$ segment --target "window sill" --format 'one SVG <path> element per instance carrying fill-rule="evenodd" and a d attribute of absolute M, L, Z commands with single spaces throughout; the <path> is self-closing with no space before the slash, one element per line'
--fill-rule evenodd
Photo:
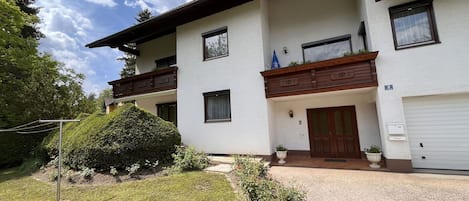
<path fill-rule="evenodd" d="M 432 45 L 441 44 L 441 42 L 439 41 L 427 41 L 429 42 L 424 42 L 420 43 L 407 45 L 403 46 L 395 46 L 395 50 L 397 51 L 399 50 L 403 50 L 407 49 L 420 47 Z"/>
<path fill-rule="evenodd" d="M 222 55 L 214 57 L 208 58 L 204 58 L 203 62 L 204 61 L 209 61 L 221 58 L 226 57 L 230 56 L 228 55 L 230 54 L 225 54 L 227 55 Z"/>
<path fill-rule="evenodd" d="M 214 120 L 205 120 L 205 123 L 222 123 L 231 122 L 231 119 L 218 119 Z"/>

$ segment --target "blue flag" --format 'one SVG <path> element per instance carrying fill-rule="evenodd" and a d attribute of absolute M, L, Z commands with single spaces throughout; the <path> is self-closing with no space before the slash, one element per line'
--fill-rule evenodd
<path fill-rule="evenodd" d="M 276 54 L 276 52 L 274 49 L 272 63 L 271 69 L 277 69 L 281 67 Z"/>

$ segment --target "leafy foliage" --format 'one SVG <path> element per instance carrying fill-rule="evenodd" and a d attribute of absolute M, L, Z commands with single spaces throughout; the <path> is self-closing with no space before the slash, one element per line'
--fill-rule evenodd
<path fill-rule="evenodd" d="M 190 147 L 178 146 L 176 147 L 176 151 L 172 156 L 174 161 L 173 170 L 177 172 L 184 171 L 201 170 L 206 168 L 209 164 L 209 160 L 207 156 L 204 152 L 197 151 L 194 147 Z"/>
<path fill-rule="evenodd" d="M 83 167 L 80 174 L 83 178 L 87 180 L 91 180 L 95 174 L 95 169 L 93 168 Z"/>
<path fill-rule="evenodd" d="M 123 169 L 136 161 L 143 161 L 147 160 L 156 161 L 170 161 L 170 157 L 175 149 L 175 145 L 181 144 L 181 138 L 177 129 L 171 122 L 167 122 L 157 117 L 130 104 L 126 104 L 107 116 L 98 111 L 83 119 L 84 115 L 80 116 L 81 122 L 77 123 L 69 123 L 64 127 L 63 146 L 63 158 L 64 164 L 74 169 L 83 166 L 105 170 L 112 166 L 116 168 Z M 50 155 L 56 155 L 57 151 L 56 148 L 58 137 L 58 133 L 53 133 L 44 140 L 43 147 Z"/>
<path fill-rule="evenodd" d="M 253 201 L 302 201 L 306 200 L 305 193 L 291 187 L 284 187 L 279 183 L 267 177 L 268 168 L 263 161 L 258 161 L 252 157 L 243 157 L 235 156 L 235 173 L 239 180 L 240 180 L 240 184 L 243 190 L 249 199 Z"/>
<path fill-rule="evenodd" d="M 278 145 L 276 148 L 276 151 L 287 151 L 289 150 L 282 145 Z"/>
<path fill-rule="evenodd" d="M 103 89 L 105 90 L 101 91 L 99 95 L 95 101 L 95 106 L 97 111 L 100 111 L 105 112 L 106 110 L 105 103 L 105 99 L 108 98 L 112 98 L 113 96 L 113 94 L 112 89 L 108 88 L 109 89 Z"/>
<path fill-rule="evenodd" d="M 114 176 L 118 176 L 118 171 L 115 167 L 111 166 L 110 167 L 110 174 Z"/>
<path fill-rule="evenodd" d="M 369 150 L 368 148 L 367 151 L 369 153 L 381 153 L 381 148 L 375 145 L 371 145 L 373 146 L 370 146 Z"/>
<path fill-rule="evenodd" d="M 126 167 L 126 171 L 128 171 L 128 175 L 131 177 L 136 177 L 136 174 L 140 168 L 141 167 L 139 163 L 135 163 L 133 164 L 129 167 Z"/>
<path fill-rule="evenodd" d="M 0 0 L 0 84 L 1 88 L 0 99 L 0 128 L 9 128 L 39 119 L 71 118 L 82 112 L 89 112 L 90 101 L 85 96 L 81 87 L 84 78 L 83 74 L 78 74 L 52 59 L 51 55 L 41 54 L 38 50 L 38 40 L 42 35 L 36 26 L 40 19 L 36 16 L 38 9 L 31 7 L 33 0 Z M 29 157 L 35 146 L 40 143 L 45 135 L 23 136 L 12 134 L 2 135 L 0 137 L 0 167 L 16 165 L 22 162 L 24 158 Z"/>

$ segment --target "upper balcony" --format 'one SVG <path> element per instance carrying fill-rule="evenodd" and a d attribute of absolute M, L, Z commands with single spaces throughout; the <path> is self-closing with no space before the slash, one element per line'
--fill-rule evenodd
<path fill-rule="evenodd" d="M 113 95 L 115 99 L 131 96 L 139 95 L 156 92 L 164 91 L 173 89 L 177 89 L 177 67 L 169 67 L 167 68 L 159 69 L 155 71 L 134 76 L 122 79 L 109 82 L 109 84 L 113 86 Z"/>
<path fill-rule="evenodd" d="M 306 64 L 265 71 L 261 73 L 265 81 L 265 87 L 266 97 L 268 98 L 306 94 L 351 89 L 378 86 L 377 76 L 375 62 L 378 52 L 369 53 L 354 55 Z"/>

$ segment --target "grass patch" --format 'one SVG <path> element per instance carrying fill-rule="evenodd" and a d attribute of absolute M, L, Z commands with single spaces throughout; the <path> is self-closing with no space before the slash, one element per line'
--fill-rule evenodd
<path fill-rule="evenodd" d="M 113 185 L 93 186 L 73 186 L 67 185 L 63 186 L 61 193 L 63 200 L 111 200 L 115 201 L 146 200 L 185 200 L 189 201 L 208 200 L 212 201 L 221 200 L 236 200 L 236 196 L 232 188 L 224 175 L 201 172 L 185 172 L 185 173 L 139 181 L 121 183 Z M 21 173 L 20 169 L 16 168 L 14 169 L 0 170 L 0 199 L 9 198 L 6 200 L 23 200 L 36 201 L 55 200 L 55 185 L 48 184 L 38 181 L 27 175 Z"/>

